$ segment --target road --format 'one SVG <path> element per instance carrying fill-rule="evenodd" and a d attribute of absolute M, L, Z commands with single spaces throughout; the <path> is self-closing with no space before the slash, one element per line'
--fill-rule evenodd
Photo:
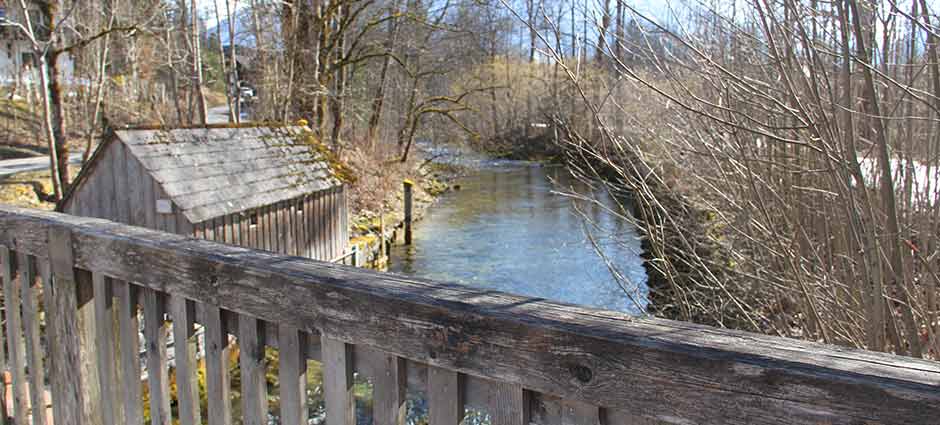
<path fill-rule="evenodd" d="M 219 106 L 208 109 L 208 114 L 206 118 L 208 124 L 228 123 L 228 107 L 225 105 Z"/>
<path fill-rule="evenodd" d="M 30 171 L 36 171 L 50 168 L 49 156 L 43 156 L 6 160 L 0 161 L 0 178 L 4 178 L 10 175 Z M 83 153 L 73 153 L 69 155 L 69 164 L 80 164 Z"/>
<path fill-rule="evenodd" d="M 5 178 L 8 176 L 24 172 L 41 170 L 49 168 L 49 160 L 48 156 L 42 155 L 43 156 L 6 160 L 0 160 L 0 179 Z M 215 124 L 228 122 L 228 109 L 226 105 L 210 108 L 208 111 L 207 122 Z M 69 155 L 69 160 L 70 164 L 81 164 L 82 153 L 74 153 Z M 247 120 L 247 114 L 242 112 L 242 121 Z"/>
<path fill-rule="evenodd" d="M 228 107 L 227 105 L 223 105 L 207 109 L 207 123 L 212 124 L 220 124 L 229 122 Z M 241 115 L 241 122 L 245 122 L 249 121 L 249 117 L 245 107 L 242 108 Z"/>

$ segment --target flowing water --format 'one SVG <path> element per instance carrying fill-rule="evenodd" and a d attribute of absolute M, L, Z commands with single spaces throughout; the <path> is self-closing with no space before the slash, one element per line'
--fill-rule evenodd
<path fill-rule="evenodd" d="M 594 189 L 572 178 L 564 168 L 512 161 L 492 161 L 456 182 L 461 188 L 443 195 L 415 225 L 413 246 L 394 246 L 391 254 L 390 271 L 440 280 L 452 281 L 524 295 L 637 314 L 645 309 L 647 298 L 646 278 L 637 231 L 632 224 L 615 216 L 609 209 L 620 212 L 620 207 L 607 193 Z M 594 195 L 601 205 L 560 194 L 572 192 Z"/>

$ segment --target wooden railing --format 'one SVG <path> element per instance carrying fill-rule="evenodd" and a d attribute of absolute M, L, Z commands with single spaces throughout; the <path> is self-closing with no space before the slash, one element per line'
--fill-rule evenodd
<path fill-rule="evenodd" d="M 655 319 L 646 319 L 464 286 L 402 277 L 279 255 L 91 219 L 0 206 L 0 229 L 8 364 L 13 376 L 13 416 L 18 424 L 43 423 L 46 413 L 41 395 L 49 388 L 54 424 L 143 424 L 144 414 L 138 332 L 142 320 L 150 418 L 153 424 L 230 424 L 234 420 L 227 352 L 233 334 L 239 348 L 240 412 L 244 424 L 265 424 L 275 416 L 282 424 L 307 424 L 307 360 L 321 361 L 327 425 L 355 425 L 353 376 L 372 382 L 372 415 L 375 425 L 400 425 L 405 419 L 406 399 L 416 394 L 426 399 L 430 425 L 457 425 L 468 410 L 482 412 L 481 421 L 503 425 L 551 424 L 836 423 L 940 424 L 940 367 L 937 363 Z M 265 349 L 278 350 L 277 388 L 267 385 Z M 170 391 L 167 345 L 168 325 L 173 331 L 175 397 Z M 205 366 L 208 405 L 202 410 L 196 390 L 197 369 Z M 194 327 L 204 326 L 204 362 L 197 360 Z M 278 393 L 279 409 L 269 413 L 269 389 Z"/>

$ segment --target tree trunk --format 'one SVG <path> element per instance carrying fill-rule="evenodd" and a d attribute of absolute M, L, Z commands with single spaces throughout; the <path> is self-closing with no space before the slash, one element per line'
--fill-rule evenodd
<path fill-rule="evenodd" d="M 101 46 L 101 51 L 98 59 L 96 89 L 93 114 L 88 133 L 85 151 L 81 162 L 86 164 L 91 155 L 95 137 L 95 130 L 101 118 L 101 110 L 107 76 L 107 64 L 109 59 L 110 39 L 110 33 L 104 37 Z M 104 6 L 107 10 L 107 27 L 109 31 L 113 27 L 115 16 L 109 1 L 104 1 Z"/>
<path fill-rule="evenodd" d="M 220 13 L 217 2 L 213 2 L 215 15 L 219 54 L 221 59 L 220 62 L 222 74 L 226 76 L 225 91 L 229 122 L 237 122 L 236 104 L 233 98 L 233 90 L 237 93 L 237 87 L 228 68 L 221 35 L 221 24 Z M 230 50 L 232 54 L 232 66 L 234 69 L 234 44 L 230 42 L 232 38 L 231 29 L 229 25 L 230 45 Z M 225 0 L 229 23 L 232 24 L 233 18 L 229 5 L 228 0 Z"/>
<path fill-rule="evenodd" d="M 622 44 L 624 37 L 624 13 L 623 0 L 617 0 L 615 24 L 614 56 L 617 61 L 623 60 Z"/>
<path fill-rule="evenodd" d="M 38 44 L 33 46 L 34 55 L 40 60 L 40 69 L 41 95 L 43 99 L 43 115 L 49 146 L 51 170 L 54 191 L 53 196 L 56 201 L 60 200 L 69 186 L 68 153 L 64 128 L 64 119 L 61 92 L 58 80 L 58 73 L 59 39 L 56 33 L 55 23 L 57 18 L 55 12 L 59 6 L 56 2 L 40 2 L 40 10 L 46 20 L 49 38 L 49 46 L 43 51 Z M 24 16 L 28 16 L 27 7 L 25 1 L 21 1 Z M 35 37 L 35 31 L 27 19 L 28 29 Z"/>
<path fill-rule="evenodd" d="M 332 102 L 331 108 L 333 116 L 333 127 L 331 136 L 331 140 L 334 152 L 339 152 L 341 147 L 341 142 L 340 138 L 344 124 L 345 112 L 345 100 L 348 72 L 347 66 L 340 63 L 345 59 L 346 51 L 346 32 L 339 27 L 345 22 L 349 15 L 351 8 L 347 5 L 341 6 L 342 11 L 338 19 L 336 32 L 340 39 L 335 54 L 336 71 L 335 84 L 335 92 L 332 98 Z"/>
<path fill-rule="evenodd" d="M 236 14 L 238 1 L 236 0 L 231 0 L 231 4 L 226 0 L 226 12 L 228 17 L 229 37 L 230 54 L 229 63 L 230 67 L 229 71 L 231 88 L 234 89 L 234 108 L 232 108 L 230 120 L 237 123 L 241 121 L 241 114 L 242 98 L 239 84 L 238 61 L 237 63 L 235 36 L 236 26 L 235 22 L 237 18 Z M 223 48 L 223 55 L 221 61 L 224 65 L 225 61 Z M 227 91 L 231 89 L 227 85 Z M 221 45 L 221 37 L 219 41 Z"/>
<path fill-rule="evenodd" d="M 601 26 L 599 29 L 597 50 L 596 55 L 596 61 L 601 62 L 603 59 L 605 52 L 607 34 L 610 24 L 610 0 L 603 0 L 603 6 Z"/>
<path fill-rule="evenodd" d="M 371 114 L 368 122 L 367 141 L 370 147 L 374 147 L 376 140 L 378 128 L 381 120 L 381 116 L 385 99 L 386 86 L 388 85 L 388 76 L 399 28 L 398 18 L 399 10 L 396 4 L 392 10 L 393 18 L 389 20 L 389 35 L 386 44 L 386 54 L 381 68 L 378 86 L 372 103 Z"/>
<path fill-rule="evenodd" d="M 203 88 L 202 60 L 201 55 L 199 21 L 196 0 L 190 1 L 191 9 L 191 42 L 193 59 L 193 76 L 194 94 L 196 98 L 200 124 L 206 125 L 208 113 L 205 95 Z"/>

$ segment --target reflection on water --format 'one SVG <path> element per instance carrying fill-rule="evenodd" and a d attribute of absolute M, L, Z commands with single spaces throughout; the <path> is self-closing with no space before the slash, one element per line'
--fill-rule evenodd
<path fill-rule="evenodd" d="M 389 271 L 435 279 L 452 281 L 519 294 L 633 313 L 643 311 L 646 303 L 646 276 L 641 257 L 640 241 L 633 225 L 615 217 L 607 208 L 620 209 L 605 192 L 593 193 L 608 208 L 586 201 L 578 201 L 556 192 L 587 192 L 589 188 L 570 177 L 564 168 L 533 165 L 515 162 L 482 169 L 459 181 L 461 190 L 446 194 L 430 209 L 424 219 L 416 224 L 413 246 L 394 246 Z M 592 239 L 614 269 L 624 278 L 619 282 L 614 278 L 608 265 L 596 252 Z"/>

